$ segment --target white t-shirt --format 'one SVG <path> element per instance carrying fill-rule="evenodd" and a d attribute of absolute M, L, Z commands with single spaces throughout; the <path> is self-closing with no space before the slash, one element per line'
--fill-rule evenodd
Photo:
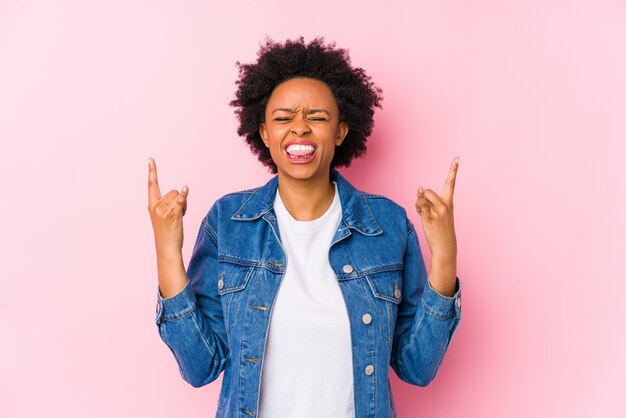
<path fill-rule="evenodd" d="M 354 391 L 350 327 L 346 305 L 335 274 L 330 265 L 328 255 L 331 242 L 341 219 L 341 206 L 335 181 L 335 197 L 329 209 L 320 217 L 311 221 L 299 221 L 293 218 L 284 205 L 277 190 L 274 205 L 282 243 L 287 257 L 287 268 L 273 307 L 261 378 L 259 418 L 311 417 L 342 418 L 354 418 Z"/>

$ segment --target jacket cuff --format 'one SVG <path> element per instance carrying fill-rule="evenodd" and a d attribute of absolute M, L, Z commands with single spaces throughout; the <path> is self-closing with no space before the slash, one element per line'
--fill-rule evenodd
<path fill-rule="evenodd" d="M 449 318 L 455 316 L 460 319 L 461 313 L 461 284 L 459 278 L 456 276 L 455 294 L 449 297 L 441 294 L 432 288 L 428 280 L 422 296 L 422 303 L 427 312 L 435 317 L 444 318 Z"/>
<path fill-rule="evenodd" d="M 168 298 L 164 298 L 161 294 L 158 285 L 157 286 L 156 322 L 159 324 L 164 320 L 174 320 L 184 316 L 193 311 L 196 307 L 196 298 L 188 281 L 183 289 L 177 294 Z"/>

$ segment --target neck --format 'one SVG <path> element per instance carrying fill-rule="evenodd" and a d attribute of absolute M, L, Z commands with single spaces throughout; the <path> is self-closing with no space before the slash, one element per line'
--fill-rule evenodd
<path fill-rule="evenodd" d="M 316 219 L 322 216 L 329 208 L 334 198 L 335 188 L 331 182 L 329 172 L 326 175 L 304 180 L 283 176 L 279 172 L 278 177 L 278 192 L 283 203 L 294 219 L 302 221 L 308 221 Z"/>

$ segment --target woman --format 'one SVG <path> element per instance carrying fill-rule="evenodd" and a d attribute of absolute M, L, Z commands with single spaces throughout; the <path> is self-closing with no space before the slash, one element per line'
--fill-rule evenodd
<path fill-rule="evenodd" d="M 459 159 L 453 161 L 442 196 L 419 187 L 416 205 L 432 255 L 431 270 L 427 276 L 415 230 L 404 209 L 387 198 L 357 190 L 335 169 L 364 154 L 365 142 L 373 126 L 374 107 L 380 107 L 381 93 L 361 68 L 352 68 L 347 52 L 318 38 L 306 45 L 302 38 L 282 44 L 267 40 L 254 64 L 241 65 L 236 98 L 232 102 L 240 121 L 239 131 L 256 155 L 276 175 L 262 187 L 227 194 L 216 201 L 203 220 L 186 273 L 182 260 L 182 217 L 186 211 L 187 187 L 160 196 L 154 160 L 149 159 L 149 210 L 154 230 L 158 264 L 157 323 L 161 338 L 173 352 L 183 378 L 195 387 L 207 385 L 225 370 L 216 417 L 258 416 L 262 418 L 291 417 L 395 417 L 395 409 L 388 376 L 389 365 L 406 382 L 422 386 L 432 381 L 460 320 L 460 283 L 456 275 L 456 243 L 451 202 Z"/>

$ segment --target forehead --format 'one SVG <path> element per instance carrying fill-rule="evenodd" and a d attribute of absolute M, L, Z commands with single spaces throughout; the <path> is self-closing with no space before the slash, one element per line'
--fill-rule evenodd
<path fill-rule="evenodd" d="M 330 110 L 336 109 L 336 103 L 333 93 L 326 83 L 315 79 L 299 77 L 290 79 L 279 84 L 273 91 L 268 102 L 268 111 L 270 106 L 281 106 L 286 105 L 293 106 L 318 107 L 323 106 Z"/>

